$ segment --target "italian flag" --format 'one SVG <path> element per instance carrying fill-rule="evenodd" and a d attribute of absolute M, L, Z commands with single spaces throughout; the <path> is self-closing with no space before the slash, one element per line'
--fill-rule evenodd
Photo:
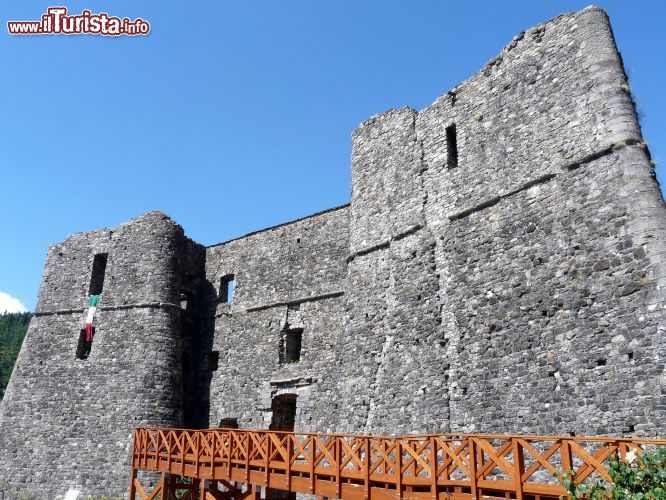
<path fill-rule="evenodd" d="M 98 304 L 100 300 L 100 295 L 91 295 L 88 300 L 88 309 L 87 316 L 85 322 L 86 342 L 92 342 L 93 336 L 93 323 L 94 315 L 96 311 Z"/>

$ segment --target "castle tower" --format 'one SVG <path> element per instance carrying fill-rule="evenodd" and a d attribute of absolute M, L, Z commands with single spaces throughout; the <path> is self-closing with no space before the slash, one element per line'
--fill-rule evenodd
<path fill-rule="evenodd" d="M 38 304 L 0 410 L 0 489 L 11 492 L 16 485 L 23 494 L 33 495 L 37 498 L 54 498 L 72 488 L 93 496 L 122 495 L 126 490 L 132 428 L 141 425 L 174 427 L 182 424 L 181 387 L 181 292 L 184 270 L 191 265 L 184 252 L 193 247 L 187 243 L 179 226 L 160 212 L 152 212 L 115 228 L 76 234 L 61 243 L 50 247 L 40 289 Z M 94 320 L 95 333 L 91 344 L 85 349 L 84 325 L 89 295 L 100 295 L 101 299 Z"/>
<path fill-rule="evenodd" d="M 321 430 L 379 432 L 469 432 L 657 435 L 664 432 L 665 413 L 662 397 L 666 286 L 666 211 L 638 123 L 627 80 L 606 13 L 595 6 L 562 16 L 520 34 L 478 73 L 418 113 L 410 109 L 392 110 L 365 121 L 353 134 L 350 239 L 345 299 L 349 316 L 336 353 L 339 360 L 329 376 L 334 411 L 324 407 L 318 417 Z"/>
<path fill-rule="evenodd" d="M 336 397 L 330 397 L 331 411 L 322 405 L 323 427 L 331 431 L 373 432 L 381 434 L 405 434 L 415 430 L 435 432 L 448 431 L 447 390 L 443 369 L 442 338 L 435 259 L 435 238 L 426 224 L 426 199 L 420 143 L 416 128 L 417 112 L 403 107 L 369 119 L 354 132 L 352 142 L 352 193 L 347 274 L 345 286 L 346 320 L 344 333 L 340 338 L 336 351 L 337 362 L 328 378 Z"/>
<path fill-rule="evenodd" d="M 49 249 L 37 308 L 0 410 L 0 491 L 15 488 L 38 498 L 60 495 L 71 488 L 92 495 L 121 495 L 126 492 L 131 429 L 138 425 L 205 427 L 225 426 L 390 434 L 459 432 L 663 436 L 666 417 L 663 401 L 666 309 L 666 209 L 639 126 L 624 70 L 605 11 L 591 7 L 559 17 L 520 34 L 479 72 L 420 111 L 404 108 L 373 116 L 352 133 L 352 203 L 205 248 L 186 238 L 177 223 L 155 211 L 115 228 L 75 235 Z M 101 298 L 94 316 L 87 312 L 97 295 Z M 92 343 L 83 324 L 94 326 Z"/>

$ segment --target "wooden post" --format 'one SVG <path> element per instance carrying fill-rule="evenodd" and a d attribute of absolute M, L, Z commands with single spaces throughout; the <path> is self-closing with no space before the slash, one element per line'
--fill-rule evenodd
<path fill-rule="evenodd" d="M 293 444 L 292 439 L 295 439 L 294 435 L 289 433 L 287 441 L 287 468 L 286 472 L 287 478 L 287 490 L 291 492 L 291 464 L 292 460 Z"/>
<path fill-rule="evenodd" d="M 231 460 L 232 455 L 233 439 L 234 441 L 233 431 L 227 431 L 228 436 L 227 443 L 228 441 L 227 474 L 227 480 L 230 480 L 231 476 L 232 458 Z"/>
<path fill-rule="evenodd" d="M 311 481 L 310 491 L 313 495 L 315 494 L 316 482 L 315 462 L 316 460 L 316 441 L 313 435 L 309 437 L 310 442 L 311 460 L 311 469 L 310 467 Z"/>
<path fill-rule="evenodd" d="M 370 475 L 370 457 L 369 438 L 365 437 L 364 440 L 365 456 L 364 465 L 365 481 L 366 489 L 365 498 L 369 500 L 371 496 Z"/>
<path fill-rule="evenodd" d="M 137 470 L 133 468 L 132 469 L 130 477 L 130 485 L 129 496 L 128 500 L 135 500 L 136 493 L 136 489 L 135 480 L 137 476 Z"/>
<path fill-rule="evenodd" d="M 449 452 L 447 447 L 442 446 L 442 461 L 443 465 L 447 463 L 447 459 L 450 462 L 452 459 Z M 450 480 L 450 464 L 443 467 L 443 478 L 446 483 Z M 448 441 L 448 446 L 453 446 L 453 441 Z M 444 441 L 444 444 L 447 444 L 447 441 Z"/>
<path fill-rule="evenodd" d="M 245 468 L 245 478 L 247 483 L 249 483 L 250 471 L 250 461 L 251 445 L 252 441 L 251 438 L 250 433 L 245 433 L 245 435 L 247 439 L 246 453 Z"/>
<path fill-rule="evenodd" d="M 396 439 L 397 445 L 396 459 L 397 463 L 397 467 L 396 474 L 397 472 L 396 482 L 397 494 L 399 499 L 403 499 L 403 494 L 402 489 L 403 491 L 402 478 L 402 457 L 403 453 L 402 448 L 402 439 Z"/>
<path fill-rule="evenodd" d="M 169 497 L 170 490 L 169 485 L 169 480 L 167 476 L 167 473 L 163 472 L 162 475 L 160 482 L 159 489 L 161 494 L 161 498 L 168 499 Z"/>
<path fill-rule="evenodd" d="M 200 481 L 199 490 L 197 491 L 197 495 L 196 500 L 206 500 L 207 485 L 207 481 L 203 480 Z M 191 498 L 195 499 L 194 494 Z"/>
<path fill-rule="evenodd" d="M 158 471 L 160 468 L 160 449 L 161 445 L 160 441 L 161 431 L 157 430 L 156 441 L 156 465 Z"/>
<path fill-rule="evenodd" d="M 269 488 L 270 478 L 270 466 L 271 446 L 272 440 L 270 435 L 266 432 L 266 446 L 265 469 L 266 467 L 265 474 L 265 485 L 267 489 Z"/>
<path fill-rule="evenodd" d="M 184 432 L 180 432 L 180 436 L 182 439 L 180 455 L 179 460 L 180 458 L 181 468 L 181 475 L 184 475 L 185 459 L 185 449 L 186 437 Z"/>
<path fill-rule="evenodd" d="M 431 436 L 430 438 L 431 464 L 431 499 L 436 500 L 438 495 L 438 471 L 437 448 L 437 443 L 435 438 Z"/>
<path fill-rule="evenodd" d="M 167 469 L 170 473 L 171 472 L 172 452 L 173 452 L 172 447 L 172 433 L 170 430 L 167 437 Z"/>
<path fill-rule="evenodd" d="M 195 475 L 199 478 L 200 463 L 201 447 L 201 432 L 197 431 L 195 434 L 195 471 Z"/>
<path fill-rule="evenodd" d="M 148 445 L 146 436 L 149 431 L 150 430 L 146 430 L 142 433 L 144 437 L 145 438 L 146 438 L 144 443 L 142 443 L 143 453 L 140 452 L 139 457 L 139 463 L 142 464 L 143 468 L 146 468 L 146 457 Z M 143 458 L 140 457 L 143 455 Z"/>
<path fill-rule="evenodd" d="M 251 494 L 249 498 L 252 500 L 260 500 L 261 498 L 260 492 L 260 488 L 256 485 L 253 484 L 251 487 Z"/>
<path fill-rule="evenodd" d="M 619 442 L 618 447 L 618 453 L 620 460 L 625 461 L 626 461 L 626 456 L 629 450 L 627 443 L 623 442 Z"/>
<path fill-rule="evenodd" d="M 562 467 L 562 473 L 564 477 L 569 471 L 573 471 L 572 458 L 572 454 L 570 444 L 568 439 L 562 439 L 560 450 Z M 573 481 L 576 479 L 572 476 L 571 480 Z"/>
<path fill-rule="evenodd" d="M 478 491 L 476 467 L 476 444 L 474 440 L 471 436 L 467 436 L 468 442 L 469 464 L 470 483 L 472 499 L 474 500 L 478 500 Z"/>
<path fill-rule="evenodd" d="M 514 470 L 514 485 L 516 493 L 516 500 L 523 500 L 523 485 L 522 476 L 524 473 L 524 458 L 522 445 L 518 442 L 518 438 L 513 437 L 512 439 Z"/>
<path fill-rule="evenodd" d="M 134 468 L 138 465 L 137 462 L 137 448 L 139 444 L 137 440 L 138 436 L 138 429 L 133 429 L 132 448 L 131 464 L 132 468 Z"/>
<path fill-rule="evenodd" d="M 342 498 L 342 480 L 341 476 L 342 472 L 342 452 L 341 437 L 335 437 L 335 453 L 337 465 L 336 474 L 337 498 Z"/>
<path fill-rule="evenodd" d="M 215 472 L 216 450 L 216 443 L 218 439 L 218 433 L 215 431 L 212 432 L 211 455 L 211 478 L 214 479 L 215 477 Z"/>
<path fill-rule="evenodd" d="M 191 500 L 198 500 L 199 494 L 201 487 L 201 480 L 197 478 L 193 478 L 192 481 L 190 488 L 188 491 L 189 495 L 188 495 Z M 165 499 L 166 500 L 167 496 Z"/>

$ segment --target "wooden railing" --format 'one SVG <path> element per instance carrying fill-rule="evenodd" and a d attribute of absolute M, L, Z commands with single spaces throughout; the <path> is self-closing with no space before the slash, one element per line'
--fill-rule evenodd
<path fill-rule="evenodd" d="M 647 446 L 666 445 L 666 440 L 601 437 L 564 437 L 497 435 L 431 435 L 394 437 L 293 433 L 270 431 L 221 429 L 191 430 L 137 428 L 134 433 L 130 498 L 152 499 L 161 493 L 163 499 L 170 499 L 175 489 L 187 490 L 186 498 L 209 499 L 259 497 L 258 487 L 305 493 L 331 498 L 418 499 L 499 497 L 521 499 L 533 498 L 554 499 L 567 494 L 556 477 L 568 471 L 575 471 L 575 482 L 603 480 L 611 482 L 607 469 L 608 459 L 616 454 L 625 461 L 628 453 L 640 455 Z M 163 472 L 161 480 L 148 495 L 137 476 L 139 470 Z M 190 484 L 177 483 L 178 476 L 193 478 Z"/>

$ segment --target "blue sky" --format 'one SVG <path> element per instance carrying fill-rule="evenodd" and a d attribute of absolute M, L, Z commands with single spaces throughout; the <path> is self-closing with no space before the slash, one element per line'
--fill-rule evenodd
<path fill-rule="evenodd" d="M 43 36 L 14 38 L 6 33 L 6 20 L 37 20 L 52 3 L 6 0 L 3 4 L 0 40 L 3 74 L 0 84 L 3 108 L 0 118 L 0 289 L 34 309 L 47 247 L 72 233 L 116 225 L 149 210 L 161 209 L 180 223 L 194 240 L 210 244 L 350 201 L 350 133 L 363 119 L 389 108 L 407 105 L 419 109 L 476 72 L 519 32 L 564 12 L 584 8 L 590 1 L 497 1 L 477 2 L 345 0 L 173 2 L 163 1 L 64 2 L 72 14 L 84 9 L 150 21 L 153 30 L 148 37 Z M 666 150 L 664 131 L 665 101 L 663 97 L 666 2 L 605 1 L 598 4 L 608 10 L 638 105 L 643 127 L 663 185 L 666 172 L 661 162 Z"/>

